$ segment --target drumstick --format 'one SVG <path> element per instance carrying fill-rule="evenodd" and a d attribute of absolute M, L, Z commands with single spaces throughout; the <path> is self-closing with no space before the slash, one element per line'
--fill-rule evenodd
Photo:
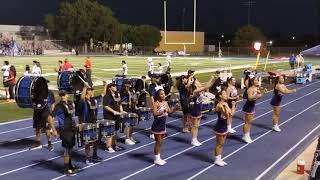
<path fill-rule="evenodd" d="M 77 75 L 82 82 L 89 88 L 91 88 L 88 84 L 82 77 L 77 74 Z"/>

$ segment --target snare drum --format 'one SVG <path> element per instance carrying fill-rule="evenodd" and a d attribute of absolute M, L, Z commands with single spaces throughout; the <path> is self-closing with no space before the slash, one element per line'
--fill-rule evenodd
<path fill-rule="evenodd" d="M 123 114 L 120 116 L 122 124 L 124 124 L 127 128 L 128 126 L 132 127 L 136 126 L 138 123 L 138 115 L 135 113 L 125 113 L 127 114 Z"/>
<path fill-rule="evenodd" d="M 99 133 L 101 138 L 111 137 L 115 135 L 115 121 L 109 120 L 100 120 L 98 121 L 99 127 Z"/>
<path fill-rule="evenodd" d="M 90 144 L 88 143 L 94 142 L 98 140 L 98 129 L 97 124 L 89 123 L 83 123 L 82 125 L 83 127 L 81 132 L 82 136 L 82 139 L 85 144 Z"/>
<path fill-rule="evenodd" d="M 28 76 L 24 76 L 19 79 L 15 88 L 15 93 L 16 91 L 15 98 L 16 102 L 19 107 L 24 108 L 30 108 L 41 109 L 46 106 L 47 102 L 48 92 L 48 87 L 46 79 L 42 77 Z"/>
<path fill-rule="evenodd" d="M 147 121 L 151 120 L 151 108 L 145 107 L 142 107 L 138 108 L 138 113 L 139 121 Z"/>

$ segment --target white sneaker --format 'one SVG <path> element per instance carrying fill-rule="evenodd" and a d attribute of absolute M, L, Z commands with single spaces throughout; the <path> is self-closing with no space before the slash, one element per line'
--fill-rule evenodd
<path fill-rule="evenodd" d="M 166 163 L 164 160 L 160 159 L 156 159 L 155 161 L 154 159 L 154 164 L 162 166 L 163 165 Z"/>
<path fill-rule="evenodd" d="M 182 131 L 184 133 L 189 133 L 189 131 L 190 133 L 189 128 L 183 128 Z"/>
<path fill-rule="evenodd" d="M 191 141 L 191 145 L 196 146 L 201 146 L 203 144 L 201 143 L 196 139 Z"/>
<path fill-rule="evenodd" d="M 125 144 L 130 145 L 134 145 L 135 144 L 132 140 L 128 139 L 126 139 L 125 142 Z"/>
<path fill-rule="evenodd" d="M 138 141 L 134 141 L 136 140 L 131 137 L 130 140 L 135 143 Z"/>
<path fill-rule="evenodd" d="M 227 130 L 229 131 L 228 132 L 232 134 L 237 132 L 232 128 L 231 128 Z"/>
<path fill-rule="evenodd" d="M 215 164 L 218 166 L 222 167 L 226 165 L 226 163 L 221 159 L 217 159 L 214 161 L 214 165 Z"/>
<path fill-rule="evenodd" d="M 150 134 L 150 138 L 152 139 L 156 139 L 155 138 L 154 134 Z"/>
<path fill-rule="evenodd" d="M 273 128 L 273 130 L 277 132 L 281 132 L 281 130 L 278 125 L 275 125 Z"/>
<path fill-rule="evenodd" d="M 90 166 L 94 164 L 93 162 L 87 159 L 86 161 L 86 165 Z"/>
<path fill-rule="evenodd" d="M 115 151 L 112 147 L 108 147 L 108 148 L 104 150 L 107 151 L 109 153 L 114 153 Z"/>
<path fill-rule="evenodd" d="M 243 140 L 247 143 L 249 144 L 253 142 L 253 141 L 250 136 L 243 136 L 242 139 Z"/>

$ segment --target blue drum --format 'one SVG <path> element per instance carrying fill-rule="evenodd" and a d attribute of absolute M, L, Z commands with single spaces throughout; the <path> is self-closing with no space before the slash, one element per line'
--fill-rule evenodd
<path fill-rule="evenodd" d="M 98 121 L 99 127 L 99 133 L 101 138 L 111 137 L 115 135 L 115 121 L 109 120 L 100 120 Z"/>
<path fill-rule="evenodd" d="M 147 121 L 151 120 L 151 108 L 145 107 L 139 107 L 138 109 L 138 113 L 139 121 Z"/>
<path fill-rule="evenodd" d="M 73 72 L 75 71 L 64 71 L 59 75 L 58 79 L 57 84 L 59 91 L 62 90 L 63 90 L 71 94 L 77 92 L 81 92 L 84 86 L 84 82 L 83 81 L 81 81 L 85 79 L 83 74 L 79 71 Z"/>
<path fill-rule="evenodd" d="M 136 126 L 138 123 L 138 115 L 135 113 L 125 113 L 127 114 L 122 114 L 120 117 L 122 125 L 123 123 L 126 127 L 130 127 L 128 126 L 132 127 Z"/>
<path fill-rule="evenodd" d="M 82 134 L 82 141 L 86 144 L 87 144 L 97 141 L 99 136 L 98 137 L 99 133 L 98 135 L 98 129 L 97 124 L 89 123 L 83 123 L 82 126 L 83 126 L 81 134 Z"/>
<path fill-rule="evenodd" d="M 116 77 L 112 79 L 112 83 L 114 83 L 116 85 L 118 92 L 121 91 L 122 87 L 124 83 L 124 78 L 122 77 Z"/>
<path fill-rule="evenodd" d="M 23 108 L 27 108 L 42 109 L 47 104 L 48 90 L 47 80 L 46 79 L 42 77 L 28 76 L 24 76 L 20 78 L 19 79 L 15 88 L 15 93 L 16 91 L 15 98 L 16 102 L 19 107 Z"/>

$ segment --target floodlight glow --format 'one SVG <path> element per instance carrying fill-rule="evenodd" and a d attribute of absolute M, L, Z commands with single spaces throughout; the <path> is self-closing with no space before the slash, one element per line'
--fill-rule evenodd
<path fill-rule="evenodd" d="M 260 50 L 261 46 L 261 42 L 255 42 L 254 45 L 254 49 L 258 51 Z"/>

